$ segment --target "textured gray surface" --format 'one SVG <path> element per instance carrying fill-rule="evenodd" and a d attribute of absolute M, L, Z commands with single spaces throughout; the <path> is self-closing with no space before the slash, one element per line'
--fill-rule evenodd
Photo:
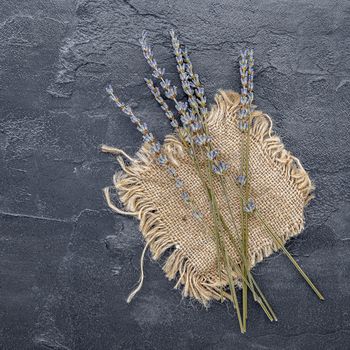
<path fill-rule="evenodd" d="M 60 0 L 2 1 L 0 15 L 0 170 L 0 348 L 7 350 L 46 349 L 293 349 L 350 349 L 350 328 L 349 255 L 350 233 L 349 172 L 350 10 L 349 1 L 222 1 Z M 102 198 L 101 188 L 111 183 L 111 176 L 118 167 L 112 158 L 99 152 L 99 143 L 120 146 L 132 154 L 140 143 L 140 138 L 127 119 L 114 109 L 105 96 L 104 88 L 110 81 L 123 98 L 128 99 L 160 137 L 170 130 L 143 83 L 143 77 L 150 74 L 137 43 L 143 28 L 148 30 L 161 64 L 166 67 L 172 79 L 176 76 L 167 33 L 173 27 L 190 49 L 193 61 L 204 82 L 210 101 L 218 88 L 238 88 L 237 55 L 242 47 L 255 47 L 258 70 L 256 81 L 257 104 L 274 118 L 276 129 L 288 147 L 302 160 L 317 185 L 317 197 L 307 209 L 307 226 L 302 235 L 289 244 L 289 248 L 322 289 L 328 300 L 320 304 L 283 256 L 275 255 L 257 267 L 254 271 L 279 314 L 279 322 L 271 325 L 251 302 L 248 334 L 241 336 L 228 305 L 213 304 L 208 311 L 181 296 L 164 277 L 159 266 L 146 258 L 146 278 L 144 287 L 131 305 L 125 304 L 125 298 L 137 280 L 142 241 L 135 221 L 115 215 L 108 210 Z"/>

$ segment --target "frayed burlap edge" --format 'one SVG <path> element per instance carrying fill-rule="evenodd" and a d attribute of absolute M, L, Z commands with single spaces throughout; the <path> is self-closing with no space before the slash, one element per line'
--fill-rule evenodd
<path fill-rule="evenodd" d="M 158 213 L 154 204 L 149 200 L 142 184 L 142 180 L 153 161 L 150 156 L 147 145 L 143 145 L 137 153 L 135 159 L 129 156 L 121 150 L 106 146 L 102 146 L 102 152 L 121 154 L 129 160 L 131 164 L 127 166 L 122 157 L 116 157 L 123 171 L 114 175 L 113 182 L 122 203 L 127 211 L 122 211 L 112 203 L 108 188 L 104 191 L 107 202 L 111 209 L 118 213 L 137 217 L 140 222 L 140 228 L 146 243 L 141 259 L 141 275 L 139 287 L 128 297 L 129 302 L 141 287 L 143 279 L 143 258 L 146 250 L 149 246 L 153 260 L 159 260 L 163 254 L 171 248 L 175 248 L 162 267 L 169 281 L 178 278 L 174 288 L 182 287 L 182 295 L 192 297 L 206 305 L 213 299 L 220 300 L 220 287 L 227 284 L 227 278 L 222 276 L 223 282 L 212 276 L 204 276 L 197 272 L 191 262 L 179 247 L 179 245 L 169 233 L 165 224 Z M 273 134 L 271 117 L 260 111 L 254 111 L 251 132 L 251 137 L 260 143 L 263 156 L 275 166 L 280 167 L 289 184 L 297 190 L 306 206 L 313 197 L 314 186 L 299 160 L 286 150 L 279 137 Z M 220 91 L 215 97 L 216 105 L 212 106 L 207 121 L 209 127 L 223 122 L 226 118 L 235 119 L 239 104 L 240 95 L 232 91 Z M 176 165 L 184 153 L 182 145 L 174 135 L 168 135 L 164 142 L 164 151 L 172 162 Z M 251 267 L 279 249 L 275 244 L 261 247 L 259 251 L 251 257 Z M 284 243 L 290 238 L 300 233 L 303 228 L 303 222 L 295 224 L 291 232 L 286 232 L 284 236 L 280 238 Z"/>

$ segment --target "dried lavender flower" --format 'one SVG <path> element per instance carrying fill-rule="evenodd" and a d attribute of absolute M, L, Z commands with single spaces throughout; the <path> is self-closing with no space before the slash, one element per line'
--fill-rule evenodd
<path fill-rule="evenodd" d="M 187 102 L 177 102 L 175 105 L 175 107 L 178 111 L 179 113 L 184 115 L 186 113 L 188 106 Z"/>
<path fill-rule="evenodd" d="M 196 210 L 194 210 L 192 211 L 192 215 L 195 219 L 200 220 L 204 219 L 203 218 L 203 215 L 200 211 Z"/>
<path fill-rule="evenodd" d="M 177 120 L 172 120 L 170 123 L 173 128 L 176 129 L 179 127 L 179 122 L 178 124 Z"/>
<path fill-rule="evenodd" d="M 150 150 L 151 154 L 156 154 L 160 152 L 161 148 L 161 146 L 159 142 L 157 142 L 153 144 Z"/>
<path fill-rule="evenodd" d="M 187 113 L 182 116 L 181 117 L 181 121 L 185 127 L 186 126 L 187 126 L 191 124 L 196 121 L 196 117 L 191 113 Z"/>
<path fill-rule="evenodd" d="M 240 120 L 238 123 L 238 126 L 241 131 L 244 132 L 248 131 L 248 121 L 244 120 Z"/>
<path fill-rule="evenodd" d="M 254 109 L 254 106 L 252 106 L 253 98 L 254 100 L 253 89 L 254 65 L 253 50 L 244 50 L 246 51 L 241 51 L 240 66 L 241 83 L 242 87 L 241 90 L 240 103 L 241 105 L 238 114 L 239 121 L 238 122 L 238 126 L 241 131 L 245 132 L 249 129 L 249 125 L 248 118 L 251 113 Z"/>
<path fill-rule="evenodd" d="M 177 91 L 176 86 L 171 86 L 171 84 L 170 80 L 165 80 L 164 77 L 165 71 L 164 67 L 163 69 L 159 67 L 157 61 L 155 60 L 153 52 L 150 46 L 147 42 L 147 33 L 144 31 L 140 40 L 140 42 L 143 52 L 145 58 L 148 63 L 153 70 L 152 75 L 156 78 L 160 80 L 161 80 L 162 87 L 165 91 L 167 98 L 175 100 L 176 98 Z"/>
<path fill-rule="evenodd" d="M 185 202 L 189 202 L 190 198 L 190 197 L 188 192 L 183 192 L 181 193 L 181 197 Z"/>
<path fill-rule="evenodd" d="M 246 176 L 242 175 L 239 175 L 236 180 L 237 180 L 237 183 L 242 186 L 244 186 L 246 182 L 247 179 Z"/>
<path fill-rule="evenodd" d="M 143 136 L 143 140 L 146 142 L 151 143 L 155 141 L 155 139 L 152 133 L 149 132 L 148 134 L 144 135 Z"/>
<path fill-rule="evenodd" d="M 178 188 L 182 188 L 184 184 L 182 180 L 181 179 L 177 179 L 176 182 L 176 187 Z"/>
<path fill-rule="evenodd" d="M 213 160 L 214 160 L 218 157 L 219 153 L 220 152 L 216 149 L 214 149 L 209 151 L 208 150 L 207 157 L 208 155 L 208 159 Z"/>
<path fill-rule="evenodd" d="M 165 113 L 166 117 L 170 120 L 171 125 L 176 129 L 180 126 L 179 125 L 173 113 L 170 109 L 168 105 L 161 96 L 161 94 L 159 88 L 155 86 L 153 81 L 154 80 L 145 78 L 146 79 L 144 79 L 147 85 L 155 99 L 159 104 L 162 109 Z"/>
<path fill-rule="evenodd" d="M 168 167 L 167 171 L 171 176 L 175 177 L 177 174 L 175 168 L 172 167 Z"/>
<path fill-rule="evenodd" d="M 255 204 L 253 199 L 251 198 L 249 198 L 244 208 L 244 211 L 248 213 L 252 213 L 255 209 Z"/>
<path fill-rule="evenodd" d="M 163 154 L 161 154 L 158 158 L 157 160 L 160 165 L 166 165 L 168 162 L 168 158 Z"/>
<path fill-rule="evenodd" d="M 229 168 L 228 164 L 222 161 L 219 161 L 217 165 L 213 165 L 213 172 L 218 175 L 222 175 L 226 173 Z"/>
<path fill-rule="evenodd" d="M 149 133 L 148 127 L 146 123 L 141 123 L 137 126 L 137 130 L 141 132 L 141 133 L 145 135 Z"/>
<path fill-rule="evenodd" d="M 198 122 L 195 122 L 191 124 L 190 127 L 192 132 L 195 133 L 203 129 L 203 125 L 202 124 Z"/>
<path fill-rule="evenodd" d="M 197 145 L 202 146 L 208 145 L 211 141 L 211 137 L 205 134 L 201 134 L 196 136 L 195 135 L 194 141 Z"/>

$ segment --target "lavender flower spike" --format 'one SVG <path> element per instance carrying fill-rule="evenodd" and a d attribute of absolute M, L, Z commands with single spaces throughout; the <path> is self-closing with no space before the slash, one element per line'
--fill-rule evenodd
<path fill-rule="evenodd" d="M 108 85 L 106 88 L 106 92 L 107 92 L 110 98 L 117 106 L 117 107 L 121 109 L 124 114 L 128 115 L 132 123 L 137 125 L 138 127 L 142 124 L 141 123 L 140 119 L 135 116 L 131 108 L 131 107 L 120 101 L 120 99 L 114 95 L 114 93 L 113 89 L 111 85 Z"/>
<path fill-rule="evenodd" d="M 140 42 L 144 56 L 147 62 L 153 70 L 152 74 L 155 78 L 160 80 L 161 82 L 162 87 L 165 91 L 168 98 L 173 100 L 176 99 L 177 89 L 176 91 L 176 86 L 172 86 L 170 81 L 164 79 L 165 70 L 159 67 L 157 61 L 155 60 L 153 52 L 150 46 L 147 42 L 147 33 L 144 31 L 140 40 Z"/>

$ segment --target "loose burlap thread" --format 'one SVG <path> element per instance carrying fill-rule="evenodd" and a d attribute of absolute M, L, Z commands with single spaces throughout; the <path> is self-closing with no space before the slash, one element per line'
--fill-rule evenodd
<path fill-rule="evenodd" d="M 114 176 L 114 185 L 125 208 L 125 213 L 112 204 L 109 191 L 105 192 L 109 206 L 119 213 L 136 216 L 140 221 L 140 229 L 154 260 L 159 260 L 165 252 L 169 252 L 162 268 L 169 280 L 176 279 L 175 288 L 182 287 L 183 296 L 192 297 L 206 305 L 211 299 L 220 299 L 220 286 L 228 286 L 228 277 L 223 270 L 220 280 L 217 268 L 217 251 L 214 239 L 198 220 L 193 217 L 191 211 L 181 198 L 180 193 L 166 169 L 155 162 L 145 143 L 137 153 L 135 159 L 123 154 L 131 164 L 126 165 L 122 157 L 117 158 L 123 170 Z M 279 137 L 273 134 L 271 119 L 261 111 L 255 111 L 252 116 L 250 155 L 251 192 L 260 214 L 284 243 L 290 238 L 299 234 L 304 226 L 303 209 L 313 196 L 314 186 L 299 160 L 286 150 Z M 225 162 L 231 165 L 227 176 L 229 180 L 228 195 L 235 220 L 236 232 L 229 213 L 229 208 L 218 179 L 214 180 L 213 186 L 218 200 L 220 211 L 229 227 L 238 246 L 240 246 L 240 196 L 234 182 L 240 170 L 242 134 L 238 129 L 236 119 L 239 106 L 240 95 L 232 91 L 220 91 L 215 98 L 216 104 L 211 108 L 207 120 L 208 127 L 215 147 L 219 149 Z M 209 226 L 213 225 L 206 193 L 191 159 L 184 149 L 176 135 L 168 135 L 165 139 L 163 148 L 197 207 L 204 215 L 204 219 Z M 251 267 L 279 249 L 256 217 L 252 215 L 249 220 L 249 254 Z M 227 238 L 223 236 L 231 258 L 236 264 L 241 262 L 239 255 Z M 105 146 L 104 152 L 118 153 L 122 151 Z M 233 275 L 235 283 L 240 284 L 239 276 Z"/>

